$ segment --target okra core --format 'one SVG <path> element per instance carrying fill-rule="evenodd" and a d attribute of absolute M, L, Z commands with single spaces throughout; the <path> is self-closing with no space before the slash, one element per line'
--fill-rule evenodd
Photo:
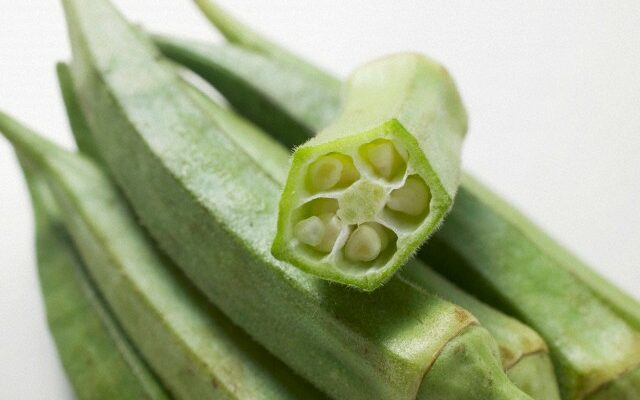
<path fill-rule="evenodd" d="M 348 267 L 367 268 L 385 263 L 396 247 L 398 236 L 407 224 L 417 226 L 428 216 L 431 197 L 429 187 L 419 175 L 409 173 L 409 155 L 400 144 L 390 139 L 383 138 L 355 145 L 345 153 L 329 152 L 309 161 L 304 172 L 305 184 L 295 213 L 293 233 L 301 250 L 311 257 L 328 262 L 347 261 Z"/>

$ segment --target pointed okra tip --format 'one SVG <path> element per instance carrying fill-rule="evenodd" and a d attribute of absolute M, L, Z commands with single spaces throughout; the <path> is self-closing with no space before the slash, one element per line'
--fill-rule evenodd
<path fill-rule="evenodd" d="M 367 132 L 313 146 L 302 146 L 294 152 L 291 169 L 281 198 L 277 233 L 272 249 L 275 256 L 319 277 L 371 291 L 382 285 L 408 258 L 437 225 L 450 205 L 450 199 L 434 174 L 430 173 L 423 155 L 413 143 L 413 139 L 398 121 L 391 120 Z"/>

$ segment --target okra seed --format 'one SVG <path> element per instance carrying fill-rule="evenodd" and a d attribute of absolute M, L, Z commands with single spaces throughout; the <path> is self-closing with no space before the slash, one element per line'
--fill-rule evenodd
<path fill-rule="evenodd" d="M 359 154 L 367 163 L 375 175 L 387 179 L 391 179 L 402 174 L 406 168 L 406 163 L 405 159 L 392 141 L 385 139 L 377 139 L 360 147 Z M 402 151 L 403 155 L 406 152 Z"/>
<path fill-rule="evenodd" d="M 319 251 L 327 253 L 331 252 L 341 230 L 342 224 L 339 219 L 335 214 L 331 213 L 326 213 L 319 216 L 319 220 L 320 219 L 324 226 L 324 234 L 321 240 L 315 247 Z"/>
<path fill-rule="evenodd" d="M 407 178 L 406 182 L 402 187 L 391 192 L 386 205 L 389 209 L 413 216 L 417 216 L 423 213 L 428 207 L 431 197 L 428 187 L 422 179 L 414 175 Z"/>
<path fill-rule="evenodd" d="M 390 239 L 388 234 L 385 229 L 381 224 L 374 222 L 369 222 L 365 224 L 362 224 L 368 226 L 375 230 L 379 237 L 381 242 L 381 247 L 380 251 L 382 251 L 386 249 L 389 244 Z"/>
<path fill-rule="evenodd" d="M 360 225 L 350 236 L 345 247 L 345 253 L 348 258 L 354 261 L 368 262 L 377 258 L 381 252 L 382 246 L 382 242 L 380 237 L 375 228 L 368 225 Z"/>
<path fill-rule="evenodd" d="M 294 230 L 295 237 L 302 243 L 312 246 L 316 246 L 320 244 L 325 234 L 325 226 L 322 220 L 316 216 L 312 216 L 297 223 Z"/>
<path fill-rule="evenodd" d="M 343 164 L 337 157 L 330 155 L 326 155 L 315 161 L 309 168 L 309 182 L 312 188 L 317 191 L 327 190 L 335 186 L 341 179 L 343 168 Z"/>
<path fill-rule="evenodd" d="M 378 144 L 374 144 L 368 148 L 367 155 L 370 162 L 378 174 L 385 178 L 389 178 L 392 176 L 395 162 L 395 150 L 393 144 L 386 141 Z"/>
<path fill-rule="evenodd" d="M 351 158 L 347 157 L 343 162 L 343 166 L 342 175 L 338 185 L 342 186 L 347 186 L 359 179 L 360 175 Z"/>

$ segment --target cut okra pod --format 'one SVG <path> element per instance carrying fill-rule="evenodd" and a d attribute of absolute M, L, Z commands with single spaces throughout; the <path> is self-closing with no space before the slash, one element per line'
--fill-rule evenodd
<path fill-rule="evenodd" d="M 315 279 L 272 257 L 268 248 L 274 232 L 279 186 L 232 138 L 233 132 L 225 133 L 211 111 L 195 100 L 173 69 L 164 61 L 149 41 L 124 21 L 108 2 L 97 0 L 69 0 L 64 2 L 72 39 L 74 60 L 70 70 L 100 154 L 144 225 L 161 246 L 195 284 L 230 317 L 274 354 L 332 397 L 354 399 L 416 399 L 448 389 L 443 399 L 527 399 L 503 374 L 492 339 L 470 314 L 458 307 L 394 278 L 373 296 Z"/>
<path fill-rule="evenodd" d="M 297 399 L 302 398 L 321 399 L 325 397 L 256 343 L 215 308 L 181 275 L 162 253 L 158 252 L 137 222 L 126 203 L 104 173 L 86 157 L 66 151 L 41 138 L 8 116 L 0 113 L 0 132 L 5 134 L 22 155 L 42 171 L 61 211 L 61 216 L 85 264 L 92 279 L 137 350 L 161 380 L 173 397 L 183 399 Z"/>
<path fill-rule="evenodd" d="M 32 201 L 35 218 L 37 269 L 44 300 L 48 324 L 63 366 L 77 398 L 89 400 L 134 399 L 164 400 L 169 398 L 162 386 L 133 347 L 89 278 L 61 220 L 57 204 L 44 178 L 35 166 L 31 165 L 27 158 L 22 158 L 21 163 Z"/>
<path fill-rule="evenodd" d="M 638 330 L 640 307 L 637 301 L 611 285 L 562 248 L 496 196 L 482 194 L 486 191 L 469 179 L 462 182 L 460 194 L 444 228 L 435 235 L 420 256 L 429 261 L 441 272 L 489 303 L 526 322 L 540 333 L 549 345 L 564 399 L 630 399 L 639 397 L 640 388 L 638 364 L 640 363 Z M 291 118 L 293 106 L 297 99 L 288 98 L 288 86 L 271 87 L 272 109 L 283 111 L 269 116 L 272 120 Z M 307 115 L 295 123 L 306 128 L 297 132 L 300 143 L 307 139 L 307 133 L 322 130 L 326 125 L 324 119 L 314 118 L 313 114 L 301 112 L 297 105 L 297 115 Z M 307 90 L 316 85 L 320 91 L 325 89 L 301 68 L 296 75 L 297 81 L 307 76 Z M 323 107 L 316 103 L 317 113 L 338 109 L 340 105 L 328 104 Z M 292 63 L 289 57 L 282 69 L 284 75 L 292 73 Z M 242 81 L 246 96 L 250 93 L 251 79 Z M 269 130 L 276 138 L 282 133 L 276 130 Z M 278 52 L 268 53 L 277 62 Z M 269 129 L 278 122 L 261 125 Z M 287 132 L 288 139 L 295 136 L 296 132 Z M 266 84 L 264 80 L 257 86 L 262 90 Z M 252 113 L 237 109 L 250 118 Z M 234 24 L 236 30 L 244 28 Z M 222 26 L 223 32 L 230 27 Z M 460 260 L 452 265 L 451 260 Z M 257 124 L 262 119 L 254 119 Z"/>
<path fill-rule="evenodd" d="M 281 197 L 277 233 L 271 250 L 275 256 L 319 277 L 369 291 L 376 289 L 393 275 L 437 228 L 452 205 L 458 184 L 460 168 L 460 152 L 467 125 L 466 115 L 453 81 L 441 66 L 421 55 L 407 53 L 390 56 L 370 63 L 356 70 L 346 85 L 344 107 L 337 120 L 294 152 L 288 178 Z"/>

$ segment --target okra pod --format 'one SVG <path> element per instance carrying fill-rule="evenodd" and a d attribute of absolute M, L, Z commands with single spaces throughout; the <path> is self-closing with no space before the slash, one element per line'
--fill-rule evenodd
<path fill-rule="evenodd" d="M 69 0 L 64 3 L 70 29 L 74 59 L 71 68 L 79 98 L 100 153 L 145 227 L 192 281 L 231 318 L 277 356 L 333 397 L 356 399 L 415 399 L 449 386 L 445 399 L 521 399 L 529 398 L 509 382 L 494 354 L 495 345 L 487 333 L 467 311 L 394 278 L 373 296 L 340 287 L 306 275 L 271 256 L 269 246 L 274 233 L 279 185 L 223 131 L 210 112 L 194 99 L 175 72 L 156 51 L 152 43 L 137 32 L 105 1 Z M 462 359 L 466 361 L 463 369 L 457 362 Z"/>
<path fill-rule="evenodd" d="M 44 300 L 48 324 L 64 369 L 78 399 L 139 399 L 160 400 L 169 398 L 162 386 L 136 352 L 91 281 L 86 272 L 60 218 L 58 207 L 42 174 L 25 157 L 21 163 L 31 197 L 35 220 L 36 249 L 38 274 Z"/>
<path fill-rule="evenodd" d="M 446 224 L 420 253 L 420 257 L 430 262 L 442 273 L 490 304 L 522 320 L 538 331 L 549 345 L 564 399 L 603 399 L 636 398 L 640 391 L 638 365 L 640 361 L 638 328 L 640 308 L 636 300 L 616 289 L 563 249 L 526 219 L 470 178 L 464 178 L 460 192 Z M 292 115 L 287 99 L 287 85 L 271 88 L 271 99 L 280 100 L 271 108 L 285 110 L 281 118 L 290 119 Z M 308 127 L 298 132 L 300 144 L 307 139 L 306 134 L 324 129 L 325 120 L 315 119 L 307 112 L 308 119 L 295 121 L 298 125 Z M 296 79 L 307 77 L 307 88 L 318 85 L 302 67 Z M 283 71 L 291 72 L 293 64 L 289 58 Z M 326 110 L 338 110 L 339 104 L 326 105 Z M 235 30 L 242 30 L 242 26 L 232 21 Z M 278 53 L 264 53 L 278 60 Z M 250 80 L 243 82 L 245 89 L 251 85 Z M 290 139 L 296 132 L 286 132 Z M 223 33 L 230 28 L 222 25 Z M 264 90 L 265 83 L 261 82 L 260 90 Z M 269 131 L 277 137 L 279 131 Z M 270 118 L 277 119 L 278 115 L 271 114 Z"/>
<path fill-rule="evenodd" d="M 288 177 L 280 200 L 277 232 L 272 247 L 273 255 L 317 276 L 368 291 L 375 290 L 393 275 L 437 228 L 452 205 L 459 182 L 461 145 L 466 132 L 466 115 L 455 86 L 443 67 L 421 55 L 406 53 L 390 56 L 374 61 L 356 70 L 346 84 L 344 105 L 340 114 L 333 123 L 294 151 Z"/>
<path fill-rule="evenodd" d="M 61 211 L 61 216 L 93 280 L 133 344 L 174 397 L 184 399 L 296 399 L 303 398 L 320 399 L 325 397 L 256 343 L 206 300 L 176 269 L 163 254 L 158 252 L 137 223 L 127 204 L 100 168 L 86 157 L 66 151 L 41 138 L 8 116 L 0 113 L 0 128 L 21 154 L 42 171 Z"/>

